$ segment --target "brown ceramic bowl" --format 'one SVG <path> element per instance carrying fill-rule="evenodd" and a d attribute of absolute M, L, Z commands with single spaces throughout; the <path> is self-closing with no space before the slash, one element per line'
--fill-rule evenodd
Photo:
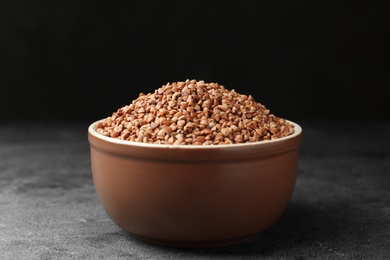
<path fill-rule="evenodd" d="M 146 144 L 120 140 L 103 136 L 95 131 L 96 121 L 89 126 L 88 135 L 91 151 L 91 164 L 94 183 L 98 197 L 107 214 L 118 226 L 137 238 L 150 243 L 178 247 L 207 247 L 224 246 L 243 242 L 272 226 L 283 213 L 292 195 L 296 179 L 302 130 L 298 124 L 288 121 L 295 125 L 295 134 L 276 140 L 245 144 L 236 144 L 212 146 Z"/>

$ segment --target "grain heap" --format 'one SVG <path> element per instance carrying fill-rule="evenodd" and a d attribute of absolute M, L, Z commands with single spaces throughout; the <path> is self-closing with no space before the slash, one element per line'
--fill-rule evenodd
<path fill-rule="evenodd" d="M 244 95 L 231 90 L 227 90 L 224 86 L 217 83 L 207 83 L 203 81 L 188 80 L 181 82 L 168 83 L 157 89 L 152 93 L 146 94 L 142 93 L 130 104 L 120 108 L 109 117 L 97 123 L 96 132 L 106 136 L 123 140 L 146 143 L 184 145 L 207 145 L 234 144 L 276 139 L 288 136 L 294 133 L 294 126 L 283 118 L 276 117 L 263 105 L 255 101 L 251 95 Z"/>

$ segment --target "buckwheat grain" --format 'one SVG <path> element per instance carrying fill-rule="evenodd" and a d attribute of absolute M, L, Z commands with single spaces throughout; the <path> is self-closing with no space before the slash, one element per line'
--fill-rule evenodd
<path fill-rule="evenodd" d="M 99 134 L 127 141 L 162 144 L 187 145 L 209 145 L 232 144 L 266 141 L 285 137 L 294 133 L 294 125 L 284 119 L 274 115 L 263 105 L 255 101 L 252 96 L 238 93 L 233 89 L 229 90 L 217 83 L 206 83 L 201 80 L 185 80 L 187 81 L 168 83 L 148 94 L 140 93 L 138 97 L 129 104 L 119 109 L 110 116 L 98 122 L 96 130 Z"/>

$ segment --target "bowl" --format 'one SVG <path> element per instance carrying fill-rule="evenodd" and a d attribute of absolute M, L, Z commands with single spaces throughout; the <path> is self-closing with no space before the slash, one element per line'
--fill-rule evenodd
<path fill-rule="evenodd" d="M 280 218 L 289 202 L 295 187 L 299 158 L 299 149 L 303 129 L 296 123 L 286 120 L 294 125 L 295 134 L 275 140 L 239 144 L 209 145 L 183 145 L 153 144 L 134 142 L 103 136 L 95 131 L 98 120 L 88 127 L 88 137 L 90 149 L 92 175 L 96 192 L 100 202 L 107 214 L 117 226 L 136 238 L 149 243 L 174 247 L 200 248 L 226 246 L 244 242 L 250 239 L 269 228 Z"/>

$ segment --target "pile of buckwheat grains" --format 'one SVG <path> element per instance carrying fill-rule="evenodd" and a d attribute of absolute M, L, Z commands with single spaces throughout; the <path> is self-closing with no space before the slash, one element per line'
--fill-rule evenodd
<path fill-rule="evenodd" d="M 140 93 L 138 97 L 130 104 L 120 108 L 109 117 L 97 123 L 96 132 L 109 137 L 136 142 L 160 144 L 189 145 L 207 145 L 234 144 L 272 140 L 288 136 L 294 133 L 294 125 L 282 118 L 276 117 L 263 105 L 255 101 L 251 95 L 244 95 L 228 89 L 217 83 L 206 83 L 201 80 L 187 80 L 185 81 L 168 83 L 148 94 Z"/>

